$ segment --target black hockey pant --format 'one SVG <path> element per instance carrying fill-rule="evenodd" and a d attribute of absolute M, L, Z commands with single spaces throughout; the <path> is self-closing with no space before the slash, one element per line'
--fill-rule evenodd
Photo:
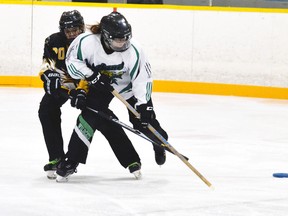
<path fill-rule="evenodd" d="M 53 160 L 57 158 L 61 158 L 64 157 L 63 140 L 61 126 L 61 106 L 68 100 L 67 97 L 62 96 L 56 97 L 50 96 L 52 95 L 45 94 L 42 99 L 39 107 L 38 114 L 42 127 L 44 138 L 48 152 L 49 156 L 49 161 Z"/>
<path fill-rule="evenodd" d="M 74 129 L 69 143 L 68 150 L 66 157 L 71 160 L 85 164 L 88 154 L 89 147 L 91 143 L 95 133 L 97 129 L 103 134 L 109 143 L 115 155 L 122 166 L 126 168 L 131 164 L 135 162 L 140 163 L 140 159 L 130 140 L 129 139 L 121 126 L 114 124 L 114 123 L 102 118 L 93 112 L 86 109 L 82 111 L 77 120 L 77 123 Z M 113 112 L 109 109 L 101 110 L 112 117 L 117 118 Z"/>
<path fill-rule="evenodd" d="M 131 123 L 132 123 L 134 128 L 142 132 L 143 133 L 152 140 L 156 142 L 160 140 L 147 128 L 143 128 L 140 121 L 135 116 L 129 109 L 128 111 L 129 115 L 129 119 Z M 153 110 L 155 118 L 151 120 L 150 124 L 154 127 L 156 131 L 158 131 L 167 141 L 168 139 L 168 135 L 166 131 L 162 128 L 159 122 L 156 118 L 156 114 Z M 135 107 L 136 101 L 136 100 L 133 96 L 126 101 L 133 107 Z M 164 148 L 152 143 L 154 151 L 160 150 Z M 148 105 L 153 106 L 152 100 L 151 98 L 148 102 Z"/>

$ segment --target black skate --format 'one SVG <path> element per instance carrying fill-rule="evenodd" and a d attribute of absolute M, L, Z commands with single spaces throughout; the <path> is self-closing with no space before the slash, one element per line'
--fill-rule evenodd
<path fill-rule="evenodd" d="M 142 176 L 141 171 L 141 163 L 140 163 L 137 162 L 133 163 L 128 166 L 130 173 L 132 173 L 138 181 L 139 178 L 140 180 Z"/>
<path fill-rule="evenodd" d="M 166 161 L 166 152 L 164 148 L 162 147 L 160 148 L 154 148 L 155 154 L 155 160 L 158 165 L 163 165 Z"/>
<path fill-rule="evenodd" d="M 66 161 L 62 161 L 57 167 L 56 175 L 57 173 L 56 181 L 59 182 L 67 182 L 69 178 L 72 174 L 77 173 L 77 171 L 76 169 L 79 164 L 80 163 L 69 160 L 64 160 Z"/>
<path fill-rule="evenodd" d="M 59 158 L 55 159 L 51 161 L 47 164 L 44 167 L 44 171 L 46 172 L 47 176 L 47 178 L 52 180 L 56 179 L 56 174 L 57 166 L 60 162 L 61 160 L 62 159 Z"/>

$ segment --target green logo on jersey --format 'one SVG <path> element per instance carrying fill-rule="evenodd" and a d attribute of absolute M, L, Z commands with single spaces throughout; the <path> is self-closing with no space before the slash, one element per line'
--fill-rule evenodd
<path fill-rule="evenodd" d="M 118 79 L 122 79 L 122 77 L 124 73 L 123 71 L 115 72 L 117 73 L 110 71 L 105 70 L 100 72 L 102 73 L 100 74 L 103 74 L 107 76 L 111 79 L 111 84 L 113 84 L 113 83 L 117 85 L 118 85 L 117 80 Z"/>
<path fill-rule="evenodd" d="M 117 80 L 118 79 L 122 79 L 122 77 L 125 72 L 123 69 L 124 67 L 124 62 L 120 63 L 122 64 L 114 65 L 107 65 L 103 64 L 95 66 L 93 63 L 92 67 L 91 67 L 93 71 L 100 71 L 100 73 L 105 75 L 109 77 L 111 80 L 111 84 L 115 84 L 118 85 Z"/>

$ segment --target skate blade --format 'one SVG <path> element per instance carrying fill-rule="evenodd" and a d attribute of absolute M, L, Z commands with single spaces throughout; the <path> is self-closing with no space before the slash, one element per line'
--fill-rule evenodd
<path fill-rule="evenodd" d="M 50 180 L 55 180 L 56 178 L 57 177 L 55 172 L 57 172 L 52 170 L 50 171 L 46 171 L 47 178 Z"/>
<path fill-rule="evenodd" d="M 138 171 L 135 171 L 132 173 L 136 179 L 136 180 L 140 180 L 142 178 L 142 174 L 140 170 L 136 170 Z"/>
<path fill-rule="evenodd" d="M 59 175 L 57 175 L 56 180 L 56 182 L 61 183 L 63 183 L 68 182 L 69 178 L 67 177 L 63 177 Z"/>

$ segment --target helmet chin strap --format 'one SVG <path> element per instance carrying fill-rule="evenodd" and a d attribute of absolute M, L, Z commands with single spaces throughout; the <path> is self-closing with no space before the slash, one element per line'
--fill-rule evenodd
<path fill-rule="evenodd" d="M 104 50 L 107 54 L 112 54 L 114 51 L 110 46 L 108 41 L 106 41 L 101 35 L 101 43 Z"/>

